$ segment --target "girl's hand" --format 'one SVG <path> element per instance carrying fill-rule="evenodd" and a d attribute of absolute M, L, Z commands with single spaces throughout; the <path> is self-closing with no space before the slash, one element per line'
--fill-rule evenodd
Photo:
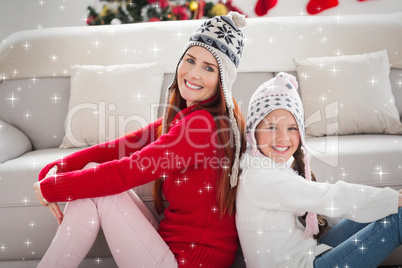
<path fill-rule="evenodd" d="M 399 198 L 398 207 L 402 207 L 402 190 L 399 190 Z"/>

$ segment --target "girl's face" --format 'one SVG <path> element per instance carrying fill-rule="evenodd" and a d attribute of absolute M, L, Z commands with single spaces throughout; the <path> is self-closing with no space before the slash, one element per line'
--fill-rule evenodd
<path fill-rule="evenodd" d="M 277 109 L 268 114 L 257 126 L 255 136 L 259 150 L 266 156 L 270 158 L 277 163 L 283 163 L 287 162 L 297 149 L 300 142 L 300 137 L 298 127 L 295 119 L 289 111 L 282 109 Z"/>
<path fill-rule="evenodd" d="M 178 85 L 181 96 L 186 100 L 187 107 L 188 107 L 198 102 L 204 101 L 210 98 L 216 94 L 218 89 L 219 70 L 217 62 L 214 56 L 207 50 L 199 46 L 194 46 L 189 48 L 183 58 L 178 67 L 177 76 Z"/>

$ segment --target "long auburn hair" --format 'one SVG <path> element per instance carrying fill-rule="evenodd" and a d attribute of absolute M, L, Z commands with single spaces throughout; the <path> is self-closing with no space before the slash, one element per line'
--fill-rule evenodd
<path fill-rule="evenodd" d="M 232 146 L 224 146 L 224 151 L 225 155 L 230 161 L 230 168 L 223 168 L 219 167 L 217 182 L 217 200 L 221 217 L 226 214 L 229 215 L 233 215 L 235 210 L 235 202 L 237 187 L 230 188 L 230 175 L 234 161 L 235 149 L 233 139 L 234 141 L 234 135 L 231 129 L 228 112 L 225 101 L 222 85 L 219 78 L 218 91 L 215 98 L 208 102 L 204 103 L 200 103 L 193 106 L 193 110 L 205 110 L 211 113 L 215 120 L 216 127 L 218 131 L 218 137 L 220 144 L 228 144 Z M 167 120 L 166 124 L 170 125 L 177 113 L 186 106 L 186 102 L 180 95 L 176 78 L 170 88 L 172 92 L 169 103 L 169 107 L 167 113 Z M 155 209 L 158 214 L 162 214 L 165 208 L 163 200 L 162 187 L 164 182 L 163 178 L 159 178 L 154 182 L 153 195 Z M 240 109 L 234 99 L 233 99 L 235 107 L 233 111 L 240 132 L 241 140 L 241 153 L 244 152 L 246 145 L 244 136 L 245 122 Z M 156 133 L 158 138 L 162 135 L 163 125 L 161 125 Z M 230 131 L 219 131 L 222 129 L 227 129 Z"/>
<path fill-rule="evenodd" d="M 292 163 L 291 168 L 296 171 L 299 175 L 305 178 L 305 167 L 304 156 L 304 152 L 300 144 L 297 149 L 293 155 L 294 159 Z M 321 215 L 317 215 L 319 226 L 319 233 L 316 235 L 314 235 L 314 238 L 318 239 L 323 233 L 324 231 L 327 227 L 327 220 Z M 316 181 L 316 178 L 313 172 L 311 170 L 311 177 L 312 181 Z M 307 212 L 304 216 L 300 217 L 303 223 L 305 222 L 305 219 L 307 215 Z"/>

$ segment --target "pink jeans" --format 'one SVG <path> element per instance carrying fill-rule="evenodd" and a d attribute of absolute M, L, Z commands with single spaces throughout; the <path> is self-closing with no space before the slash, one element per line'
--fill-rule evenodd
<path fill-rule="evenodd" d="M 158 223 L 148 208 L 132 190 L 120 194 L 103 197 L 83 199 L 76 200 L 68 203 L 64 211 L 64 218 L 49 248 L 38 266 L 46 268 L 51 267 L 77 267 L 85 257 L 92 246 L 98 233 L 100 227 L 102 227 L 109 247 L 116 262 L 119 267 L 178 267 L 177 262 L 173 254 L 165 242 L 160 236 L 157 231 Z"/>

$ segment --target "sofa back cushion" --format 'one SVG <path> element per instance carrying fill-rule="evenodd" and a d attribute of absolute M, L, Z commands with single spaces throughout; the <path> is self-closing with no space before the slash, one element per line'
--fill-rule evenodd
<path fill-rule="evenodd" d="M 30 140 L 34 149 L 41 149 L 58 147 L 61 143 L 64 135 L 64 124 L 68 109 L 68 105 L 70 90 L 70 78 L 41 78 L 36 80 L 30 79 L 22 79 L 10 80 L 0 83 L 0 118 L 22 131 Z M 239 73 L 233 87 L 233 95 L 241 109 L 244 116 L 246 116 L 248 103 L 251 96 L 259 85 L 273 77 L 275 73 L 263 72 L 249 73 L 245 72 Z M 398 69 L 391 69 L 390 78 L 392 89 L 395 99 L 395 103 L 399 113 L 402 117 L 402 70 Z M 160 102 L 164 105 L 166 96 L 166 90 L 173 80 L 174 74 L 166 73 L 164 77 L 161 90 Z M 159 110 L 159 115 L 162 116 L 162 105 Z M 290 73 L 297 77 L 295 72 Z"/>
<path fill-rule="evenodd" d="M 70 83 L 69 78 L 41 78 L 39 79 L 28 79 L 6 80 L 0 84 L 0 118 L 22 131 L 30 140 L 34 149 L 40 149 L 58 147 L 60 144 L 64 135 L 64 122 L 67 112 L 70 89 Z"/>
<path fill-rule="evenodd" d="M 7 80 L 4 82 L 0 83 L 0 118 L 21 130 L 30 140 L 34 149 L 42 149 L 58 147 L 61 143 L 65 134 L 64 125 L 68 110 L 68 104 L 70 97 L 70 78 L 56 77 L 54 78 L 26 79 Z M 233 95 L 245 116 L 247 113 L 247 106 L 251 95 L 260 84 L 273 77 L 273 73 L 239 73 L 238 77 L 233 86 Z M 164 105 L 166 98 L 166 90 L 173 80 L 174 75 L 167 73 L 164 77 L 161 89 L 160 103 Z M 161 117 L 163 110 L 163 105 L 161 105 L 158 112 Z"/>

